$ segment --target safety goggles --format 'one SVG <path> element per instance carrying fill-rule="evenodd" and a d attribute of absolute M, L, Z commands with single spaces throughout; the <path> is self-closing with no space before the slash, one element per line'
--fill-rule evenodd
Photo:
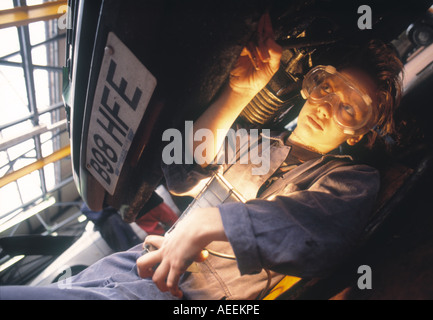
<path fill-rule="evenodd" d="M 370 96 L 360 91 L 350 80 L 340 73 L 332 66 L 317 66 L 308 72 L 304 79 L 301 93 L 304 99 L 308 99 L 309 104 L 328 104 L 332 106 L 332 118 L 345 134 L 355 135 L 365 133 L 371 129 L 374 125 L 375 117 L 375 113 Z"/>

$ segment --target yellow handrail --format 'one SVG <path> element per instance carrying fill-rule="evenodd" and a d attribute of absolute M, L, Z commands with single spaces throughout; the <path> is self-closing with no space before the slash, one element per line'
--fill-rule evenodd
<path fill-rule="evenodd" d="M 27 6 L 22 6 L 11 9 L 4 10 L 0 10 L 0 29 L 9 27 L 26 25 L 32 22 L 49 20 L 59 18 L 63 13 L 58 9 L 62 6 L 67 6 L 67 0 L 62 0 L 58 1 L 47 2 L 39 5 Z"/>
<path fill-rule="evenodd" d="M 0 188 L 22 177 L 42 168 L 48 164 L 55 162 L 64 158 L 70 155 L 71 150 L 69 145 L 63 148 L 62 148 L 48 156 L 40 159 L 31 164 L 11 173 L 5 175 L 4 177 L 0 178 Z"/>

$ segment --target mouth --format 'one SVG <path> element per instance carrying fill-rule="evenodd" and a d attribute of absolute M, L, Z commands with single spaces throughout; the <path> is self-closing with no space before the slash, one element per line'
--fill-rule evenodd
<path fill-rule="evenodd" d="M 312 126 L 318 130 L 323 131 L 323 127 L 316 121 L 310 116 L 307 116 L 308 121 Z"/>

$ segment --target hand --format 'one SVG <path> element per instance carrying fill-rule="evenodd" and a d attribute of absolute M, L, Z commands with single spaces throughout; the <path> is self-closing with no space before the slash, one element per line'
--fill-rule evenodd
<path fill-rule="evenodd" d="M 248 94 L 254 96 L 269 82 L 279 67 L 282 51 L 281 47 L 274 41 L 274 35 L 269 15 L 267 12 L 261 18 L 258 25 L 257 38 L 257 43 L 250 42 L 243 50 L 235 66 L 231 72 L 230 81 L 230 86 L 235 93 L 244 94 Z"/>
<path fill-rule="evenodd" d="M 140 277 L 145 278 L 151 277 L 159 289 L 163 292 L 169 291 L 175 296 L 180 298 L 183 294 L 178 285 L 180 277 L 187 269 L 191 263 L 198 259 L 203 248 L 213 241 L 222 241 L 227 240 L 224 231 L 219 211 L 217 208 L 201 208 L 193 211 L 180 221 L 167 237 L 155 236 L 148 236 L 145 240 L 144 245 L 150 244 L 159 249 L 148 253 L 141 257 L 137 261 L 137 270 Z"/>

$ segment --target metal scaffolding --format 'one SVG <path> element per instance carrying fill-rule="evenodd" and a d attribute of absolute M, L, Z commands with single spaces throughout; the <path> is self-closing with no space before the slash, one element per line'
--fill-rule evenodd
<path fill-rule="evenodd" d="M 59 29 L 57 20 L 63 13 L 60 6 L 66 6 L 68 1 L 46 1 L 38 5 L 27 6 L 26 0 L 13 0 L 14 9 L 0 10 L 0 28 L 16 28 L 19 50 L 8 53 L 0 58 L 0 67 L 20 68 L 23 74 L 28 112 L 25 117 L 16 117 L 10 122 L 0 124 L 0 152 L 7 161 L 1 163 L 0 189 L 11 184 L 15 184 L 21 203 L 12 209 L 0 211 L 0 237 L 13 236 L 22 224 L 26 226 L 27 234 L 49 235 L 69 223 L 81 213 L 79 209 L 81 202 L 77 192 L 61 192 L 66 188 L 76 191 L 74 186 L 70 161 L 70 152 L 68 131 L 64 106 L 61 95 L 61 82 L 63 59 L 65 47 L 62 45 L 65 38 L 66 30 Z M 41 195 L 29 201 L 23 195 L 18 184 L 19 179 L 35 172 L 39 178 Z M 38 70 L 43 70 L 47 75 L 48 81 L 46 85 L 50 103 L 49 107 L 38 102 L 37 81 L 34 72 Z M 31 43 L 31 23 L 44 21 L 45 31 L 45 40 L 35 44 Z M 34 64 L 32 51 L 43 48 L 46 50 L 47 64 Z M 11 157 L 8 150 L 21 143 L 32 141 L 33 148 L 24 149 L 20 155 Z M 21 131 L 17 135 L 5 137 L 3 133 L 7 130 L 28 122 L 31 122 L 31 129 Z M 45 168 L 49 164 L 53 164 L 55 184 L 48 186 Z M 31 163 L 18 169 L 14 169 L 15 164 L 23 159 Z M 43 152 L 43 144 L 49 144 L 52 153 L 48 155 Z M 0 265 L 10 257 L 3 255 L 0 248 Z M 41 123 L 41 117 L 50 118 L 50 123 Z M 37 223 L 31 224 L 25 220 L 35 217 Z M 64 213 L 72 209 L 73 213 L 64 217 Z M 41 214 L 50 208 L 50 215 Z M 19 216 L 26 218 L 20 220 Z"/>

